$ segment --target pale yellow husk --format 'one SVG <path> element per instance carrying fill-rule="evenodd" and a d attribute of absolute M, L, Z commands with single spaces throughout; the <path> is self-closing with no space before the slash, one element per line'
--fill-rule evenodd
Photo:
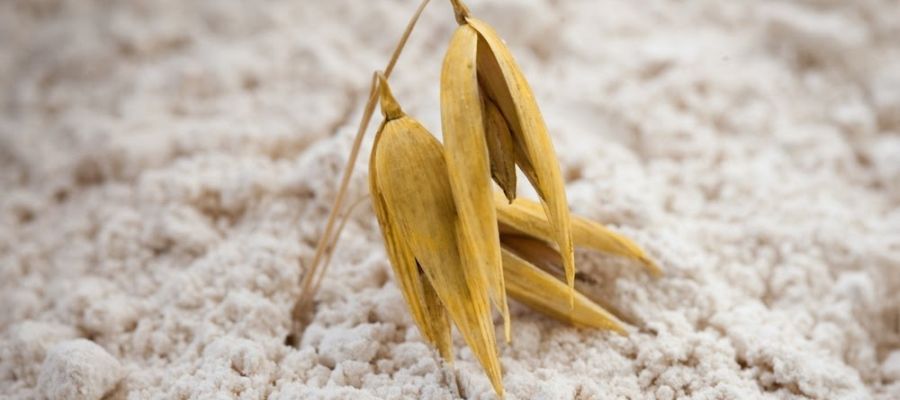
<path fill-rule="evenodd" d="M 451 179 L 458 203 L 472 203 L 459 208 L 484 209 L 484 191 L 492 174 L 511 202 L 515 197 L 515 180 L 509 175 L 510 161 L 514 159 L 536 190 L 549 217 L 553 241 L 557 244 L 563 259 L 567 283 L 573 289 L 575 272 L 574 254 L 569 215 L 564 184 L 554 149 L 539 109 L 529 86 L 505 44 L 488 24 L 468 15 L 468 11 L 459 0 L 453 2 L 460 25 L 454 35 L 445 59 L 441 78 L 442 116 L 445 149 L 450 167 L 458 169 L 461 180 Z M 484 218 L 490 214 L 485 211 L 480 213 L 462 211 L 463 219 Z M 489 231 L 485 229 L 479 233 L 487 235 Z M 501 151 L 507 152 L 502 156 L 496 154 Z M 488 243 L 492 246 L 494 240 L 489 238 Z M 512 143 L 505 142 L 508 135 Z"/>
<path fill-rule="evenodd" d="M 381 229 L 390 263 L 394 272 L 395 278 L 408 305 L 413 318 L 425 339 L 437 347 L 443 359 L 449 362 L 453 360 L 449 321 L 442 305 L 435 300 L 436 294 L 429 281 L 421 276 L 415 258 L 399 228 L 388 213 L 388 208 L 379 186 L 375 152 L 379 146 L 383 131 L 388 121 L 384 121 L 380 126 L 374 142 L 369 168 L 369 188 L 374 210 Z"/>
<path fill-rule="evenodd" d="M 462 25 L 453 36 L 444 60 L 441 78 L 441 101 L 443 137 L 450 184 L 459 215 L 462 251 L 468 258 L 480 261 L 482 271 L 490 285 L 491 298 L 503 316 L 506 339 L 510 339 L 510 323 L 503 276 L 499 239 L 493 202 L 493 191 L 481 101 L 475 65 L 478 35 L 473 29 Z"/>
<path fill-rule="evenodd" d="M 520 233 L 501 233 L 501 245 L 504 250 L 511 251 L 519 257 L 561 282 L 566 278 L 560 255 L 549 243 L 537 238 Z M 621 310 L 595 290 L 596 281 L 591 277 L 580 272 L 576 274 L 575 290 L 583 295 L 588 299 L 595 303 L 595 306 L 603 309 L 627 323 L 631 323 L 629 319 L 624 319 Z M 564 322 L 572 322 L 567 318 L 557 318 Z M 559 303 L 559 298 L 547 301 Z M 512 297 L 512 292 L 508 292 Z"/>
<path fill-rule="evenodd" d="M 662 271 L 636 243 L 598 223 L 572 215 L 572 234 L 575 245 L 637 260 L 654 276 L 662 276 Z M 521 198 L 516 199 L 512 204 L 508 203 L 502 194 L 495 192 L 495 204 L 499 223 L 518 232 L 532 236 L 548 242 L 552 242 L 552 226 L 546 216 L 544 209 L 540 204 Z"/>
<path fill-rule="evenodd" d="M 503 262 L 508 295 L 536 310 L 558 319 L 580 327 L 589 327 L 607 329 L 626 334 L 623 324 L 619 319 L 577 291 L 574 296 L 574 305 L 570 306 L 568 301 L 569 289 L 565 284 L 512 251 L 504 248 L 503 253 Z"/>
<path fill-rule="evenodd" d="M 460 220 L 450 187 L 450 180 L 441 144 L 417 122 L 404 114 L 391 95 L 386 82 L 381 79 L 382 107 L 386 120 L 377 135 L 370 162 L 370 189 L 389 255 L 402 290 L 416 321 L 426 338 L 438 347 L 443 357 L 450 359 L 449 324 L 444 323 L 448 314 L 483 367 L 498 394 L 503 395 L 501 370 L 498 358 L 489 298 L 489 286 L 481 263 L 472 262 L 462 251 L 466 237 L 461 231 Z"/>

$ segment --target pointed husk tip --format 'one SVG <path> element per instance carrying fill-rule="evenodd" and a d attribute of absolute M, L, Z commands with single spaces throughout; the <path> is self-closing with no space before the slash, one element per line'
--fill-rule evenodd
<path fill-rule="evenodd" d="M 463 25 L 467 23 L 467 19 L 469 18 L 470 14 L 468 7 L 460 0 L 450 0 L 454 10 L 455 17 L 459 25 Z"/>
<path fill-rule="evenodd" d="M 398 102 L 396 100 L 387 81 L 387 77 L 380 71 L 376 73 L 378 81 L 380 104 L 382 112 L 386 119 L 390 120 L 402 117 L 404 113 Z"/>

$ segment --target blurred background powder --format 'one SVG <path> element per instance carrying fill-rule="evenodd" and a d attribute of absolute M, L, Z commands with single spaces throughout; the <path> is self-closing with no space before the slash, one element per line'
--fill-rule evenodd
<path fill-rule="evenodd" d="M 359 211 L 350 222 L 319 297 L 318 311 L 297 348 L 285 345 L 302 260 L 309 261 L 337 184 L 373 69 L 382 67 L 416 2 L 410 0 L 334 1 L 12 1 L 0 4 L 0 397 L 109 398 L 418 398 L 490 398 L 491 389 L 469 351 L 458 341 L 456 370 L 445 369 L 420 338 L 395 287 L 371 210 Z M 656 282 L 596 254 L 579 254 L 579 267 L 598 281 L 597 291 L 639 323 L 629 337 L 572 329 L 516 306 L 513 344 L 500 346 L 510 399 L 655 398 L 899 398 L 900 389 L 900 9 L 897 1 L 630 1 L 469 0 L 474 13 L 493 24 L 506 39 L 531 82 L 557 146 L 573 210 L 635 237 L 669 273 Z M 391 81 L 403 107 L 439 136 L 438 80 L 443 52 L 455 23 L 446 1 L 432 0 Z M 351 186 L 350 200 L 366 193 L 364 161 Z"/>

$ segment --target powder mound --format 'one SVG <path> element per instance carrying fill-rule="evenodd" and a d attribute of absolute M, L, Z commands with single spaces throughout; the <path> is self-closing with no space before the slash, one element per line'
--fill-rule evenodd
<path fill-rule="evenodd" d="M 17 378 L 29 385 L 34 385 L 37 379 L 38 367 L 45 357 L 49 349 L 61 341 L 77 338 L 77 333 L 72 327 L 55 323 L 25 321 L 13 326 L 9 332 L 9 340 L 0 347 L 0 376 L 9 375 Z"/>
<path fill-rule="evenodd" d="M 900 381 L 900 349 L 895 351 L 891 352 L 884 362 L 882 368 L 882 372 L 885 380 L 890 381 Z"/>
<path fill-rule="evenodd" d="M 38 389 L 46 398 L 62 400 L 77 400 L 100 399 L 114 388 L 123 376 L 121 366 L 117 360 L 95 343 L 84 339 L 77 339 L 59 343 L 50 349 L 42 365 L 38 379 Z"/>
<path fill-rule="evenodd" d="M 210 343 L 203 351 L 202 360 L 193 371 L 187 371 L 177 375 L 177 380 L 164 398 L 196 398 L 196 393 L 210 394 L 214 398 L 266 399 L 275 370 L 275 364 L 268 360 L 263 346 L 251 340 L 232 336 L 223 336 Z"/>
<path fill-rule="evenodd" d="M 380 111 L 375 111 L 344 205 L 362 200 L 349 218 L 316 298 L 316 311 L 295 347 L 288 345 L 292 307 L 328 216 L 368 93 L 368 76 L 386 60 L 418 0 L 241 2 L 157 0 L 0 1 L 0 399 L 82 398 L 133 399 L 495 399 L 492 387 L 462 337 L 454 335 L 455 364 L 449 366 L 423 341 L 397 285 L 368 195 L 366 168 Z M 655 281 L 625 261 L 592 252 L 578 252 L 577 270 L 594 282 L 589 291 L 636 322 L 628 336 L 575 329 L 514 303 L 514 341 L 498 344 L 508 399 L 900 399 L 900 50 L 900 1 L 654 1 L 468 0 L 472 12 L 504 37 L 534 91 L 561 165 L 571 210 L 636 240 L 667 273 Z M 431 1 L 390 79 L 400 104 L 440 138 L 440 70 L 455 22 L 449 1 Z M 536 198 L 523 175 L 521 197 Z"/>

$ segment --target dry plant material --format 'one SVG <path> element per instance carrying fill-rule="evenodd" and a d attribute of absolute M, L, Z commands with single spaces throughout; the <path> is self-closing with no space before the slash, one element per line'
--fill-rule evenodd
<path fill-rule="evenodd" d="M 441 144 L 419 123 L 405 114 L 393 96 L 383 74 L 378 84 L 384 121 L 378 129 L 370 158 L 369 173 L 369 190 L 394 273 L 414 320 L 425 339 L 435 346 L 446 361 L 453 362 L 450 320 L 455 324 L 486 372 L 496 392 L 502 396 L 504 391 L 489 300 L 490 288 L 479 259 L 466 254 L 466 237 L 460 234 L 462 223 L 450 184 L 451 174 Z M 576 326 L 606 329 L 625 334 L 624 324 L 614 315 L 581 293 L 574 291 L 556 276 L 564 271 L 560 254 L 547 240 L 551 225 L 539 204 L 521 199 L 509 204 L 502 194 L 496 193 L 498 240 L 501 245 L 503 279 L 506 283 L 504 293 L 545 314 Z M 574 216 L 575 243 L 644 262 L 654 273 L 659 271 L 635 244 L 598 224 Z"/>
<path fill-rule="evenodd" d="M 488 375 L 497 393 L 502 395 L 503 388 L 488 295 L 488 284 L 482 264 L 463 251 L 467 238 L 459 233 L 461 226 L 450 183 L 442 146 L 421 124 L 404 114 L 392 95 L 383 75 L 380 80 L 381 109 L 385 119 L 377 132 L 370 159 L 369 178 L 370 192 L 394 272 L 415 320 L 424 336 L 436 346 L 445 360 L 452 361 L 450 327 L 447 316 L 452 319 Z"/>
<path fill-rule="evenodd" d="M 540 204 L 519 198 L 509 205 L 501 193 L 495 193 L 495 199 L 508 295 L 545 314 L 576 326 L 608 329 L 625 334 L 622 322 L 612 313 L 606 310 L 611 306 L 598 304 L 598 299 L 590 299 L 578 291 L 575 292 L 573 309 L 565 301 L 568 288 L 563 285 L 561 280 L 565 273 L 560 254 L 553 246 L 549 235 L 550 225 Z M 631 259 L 642 264 L 652 276 L 659 276 L 663 273 L 646 255 L 643 250 L 629 239 L 610 230 L 601 224 L 572 215 L 573 241 L 576 247 L 595 250 Z M 582 286 L 576 281 L 576 289 Z"/>
<path fill-rule="evenodd" d="M 654 276 L 662 276 L 662 271 L 646 254 L 638 245 L 628 238 L 618 234 L 601 224 L 573 215 L 571 221 L 573 239 L 575 246 L 591 249 L 632 259 L 638 261 Z M 549 243 L 553 240 L 551 223 L 549 222 L 541 205 L 525 199 L 518 199 L 508 204 L 501 194 L 495 194 L 495 203 L 501 233 L 511 234 L 524 233 Z"/>
<path fill-rule="evenodd" d="M 452 38 L 444 60 L 441 78 L 441 101 L 443 137 L 451 184 L 460 215 L 463 235 L 477 246 L 473 251 L 483 256 L 491 288 L 492 298 L 503 314 L 509 338 L 508 312 L 505 301 L 500 248 L 493 201 L 492 177 L 502 189 L 509 202 L 515 200 L 515 165 L 520 168 L 536 190 L 549 217 L 550 235 L 556 243 L 562 256 L 566 279 L 570 289 L 570 303 L 574 304 L 574 251 L 569 213 L 564 184 L 552 142 L 530 87 L 507 47 L 490 25 L 471 16 L 467 7 L 458 0 L 451 0 L 459 25 Z"/>
<path fill-rule="evenodd" d="M 292 317 L 294 324 L 291 335 L 287 338 L 289 343 L 296 344 L 299 340 L 300 333 L 308 321 L 309 315 L 311 311 L 315 294 L 324 276 L 328 261 L 342 230 L 340 229 L 333 233 L 335 223 L 343 202 L 365 133 L 374 111 L 377 95 L 376 87 L 377 82 L 374 76 L 370 89 L 370 94 L 360 120 L 349 157 L 343 173 L 338 191 L 330 212 L 322 235 L 317 245 L 313 259 L 307 268 L 300 283 L 301 288 L 299 296 L 292 309 Z M 422 0 L 416 11 L 408 23 L 390 58 L 383 73 L 384 77 L 389 77 L 407 41 L 419 18 L 430 0 Z"/>
<path fill-rule="evenodd" d="M 533 262 L 510 248 L 504 241 L 503 255 L 504 271 L 507 284 L 507 293 L 515 299 L 538 311 L 561 321 L 569 323 L 575 326 L 596 328 L 612 330 L 622 334 L 626 334 L 623 324 L 618 318 L 581 293 L 576 291 L 574 297 L 574 307 L 568 303 L 569 289 L 565 284 L 549 272 L 539 267 Z M 559 254 L 555 253 L 556 259 L 559 260 Z M 538 246 L 541 244 L 530 244 Z"/>
<path fill-rule="evenodd" d="M 472 17 L 460 0 L 451 0 L 459 26 L 450 42 L 441 73 L 441 103 L 444 146 L 418 122 L 405 114 L 387 84 L 388 75 L 425 4 L 424 0 L 405 32 L 385 72 L 374 75 L 371 91 L 335 203 L 311 266 L 303 280 L 302 294 L 293 311 L 298 326 L 304 320 L 349 212 L 336 231 L 332 231 L 365 130 L 379 98 L 384 119 L 376 133 L 369 164 L 369 192 L 394 274 L 419 330 L 447 362 L 453 362 L 451 320 L 484 369 L 496 393 L 502 397 L 504 392 L 493 321 L 491 304 L 501 312 L 507 342 L 511 336 L 507 295 L 549 316 L 577 326 L 607 329 L 625 334 L 624 323 L 597 299 L 590 299 L 575 288 L 574 246 L 584 247 L 635 260 L 656 276 L 662 273 L 637 244 L 602 225 L 570 215 L 560 171 L 551 140 L 528 84 L 502 40 L 489 25 Z M 541 203 L 516 198 L 516 165 L 522 171 L 539 195 Z M 503 191 L 494 191 L 492 179 Z"/>

